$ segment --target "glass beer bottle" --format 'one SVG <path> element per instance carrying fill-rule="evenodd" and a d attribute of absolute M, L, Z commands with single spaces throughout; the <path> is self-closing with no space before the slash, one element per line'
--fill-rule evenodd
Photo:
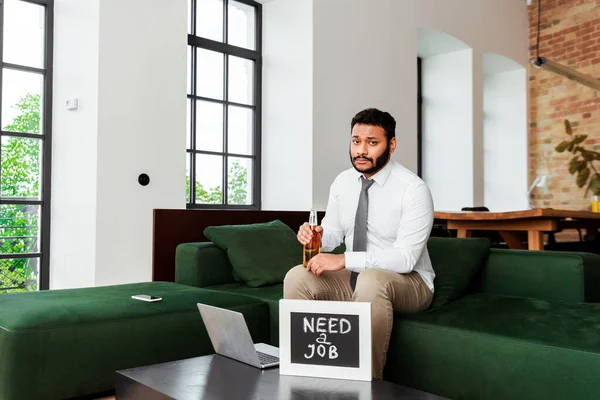
<path fill-rule="evenodd" d="M 309 260 L 313 257 L 320 253 L 321 243 L 321 235 L 315 229 L 318 225 L 317 218 L 317 214 L 314 209 L 310 211 L 309 224 L 313 232 L 313 236 L 310 242 L 304 246 L 303 255 L 303 264 L 305 268 Z"/>

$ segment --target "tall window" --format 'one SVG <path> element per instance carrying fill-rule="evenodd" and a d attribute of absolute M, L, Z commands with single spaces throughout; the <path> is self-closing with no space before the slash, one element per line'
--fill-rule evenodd
<path fill-rule="evenodd" d="M 190 15 L 188 29 L 188 95 L 187 186 L 186 196 L 188 208 L 260 208 L 260 143 L 261 111 L 261 4 L 251 0 L 188 0 Z"/>
<path fill-rule="evenodd" d="M 0 293 L 29 290 L 48 289 L 49 269 L 50 173 L 52 78 L 52 36 L 53 0 L 1 0 L 0 5 L 0 62 L 1 66 L 0 85 Z"/>

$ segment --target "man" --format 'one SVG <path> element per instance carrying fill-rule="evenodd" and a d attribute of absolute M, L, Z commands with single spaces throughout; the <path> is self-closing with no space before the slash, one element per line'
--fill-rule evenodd
<path fill-rule="evenodd" d="M 350 159 L 354 167 L 339 174 L 331 186 L 326 214 L 317 230 L 322 236 L 322 250 L 327 253 L 345 241 L 347 251 L 343 254 L 318 254 L 308 262 L 306 269 L 301 265 L 292 268 L 284 279 L 284 298 L 293 299 L 327 300 L 372 302 L 372 351 L 373 378 L 382 379 L 393 321 L 393 312 L 412 313 L 426 310 L 432 301 L 434 274 L 426 245 L 433 223 L 433 203 L 429 189 L 419 177 L 390 158 L 397 145 L 395 134 L 396 122 L 390 114 L 376 109 L 367 109 L 358 113 L 351 121 Z M 297 236 L 300 243 L 307 244 L 313 233 L 306 222 L 300 228 Z"/>

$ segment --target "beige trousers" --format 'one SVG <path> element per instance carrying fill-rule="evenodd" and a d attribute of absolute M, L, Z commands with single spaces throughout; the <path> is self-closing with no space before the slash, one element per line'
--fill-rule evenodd
<path fill-rule="evenodd" d="M 393 311 L 406 314 L 426 310 L 431 303 L 433 295 L 418 273 L 414 271 L 408 274 L 401 274 L 383 269 L 368 269 L 359 274 L 354 294 L 350 285 L 350 271 L 345 269 L 334 272 L 325 272 L 319 277 L 308 271 L 301 264 L 291 269 L 287 274 L 284 280 L 284 298 L 291 299 L 372 302 L 372 356 L 373 378 L 382 379 L 393 322 Z"/>

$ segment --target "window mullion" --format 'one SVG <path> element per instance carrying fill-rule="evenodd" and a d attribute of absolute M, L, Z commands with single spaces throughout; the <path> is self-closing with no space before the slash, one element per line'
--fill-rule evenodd
<path fill-rule="evenodd" d="M 227 204 L 227 193 L 228 171 L 228 114 L 229 108 L 227 104 L 228 100 L 228 78 L 229 80 L 228 67 L 229 57 L 224 54 L 224 93 L 223 93 L 225 102 L 223 105 L 223 151 L 224 155 L 223 160 L 223 204 Z"/>

